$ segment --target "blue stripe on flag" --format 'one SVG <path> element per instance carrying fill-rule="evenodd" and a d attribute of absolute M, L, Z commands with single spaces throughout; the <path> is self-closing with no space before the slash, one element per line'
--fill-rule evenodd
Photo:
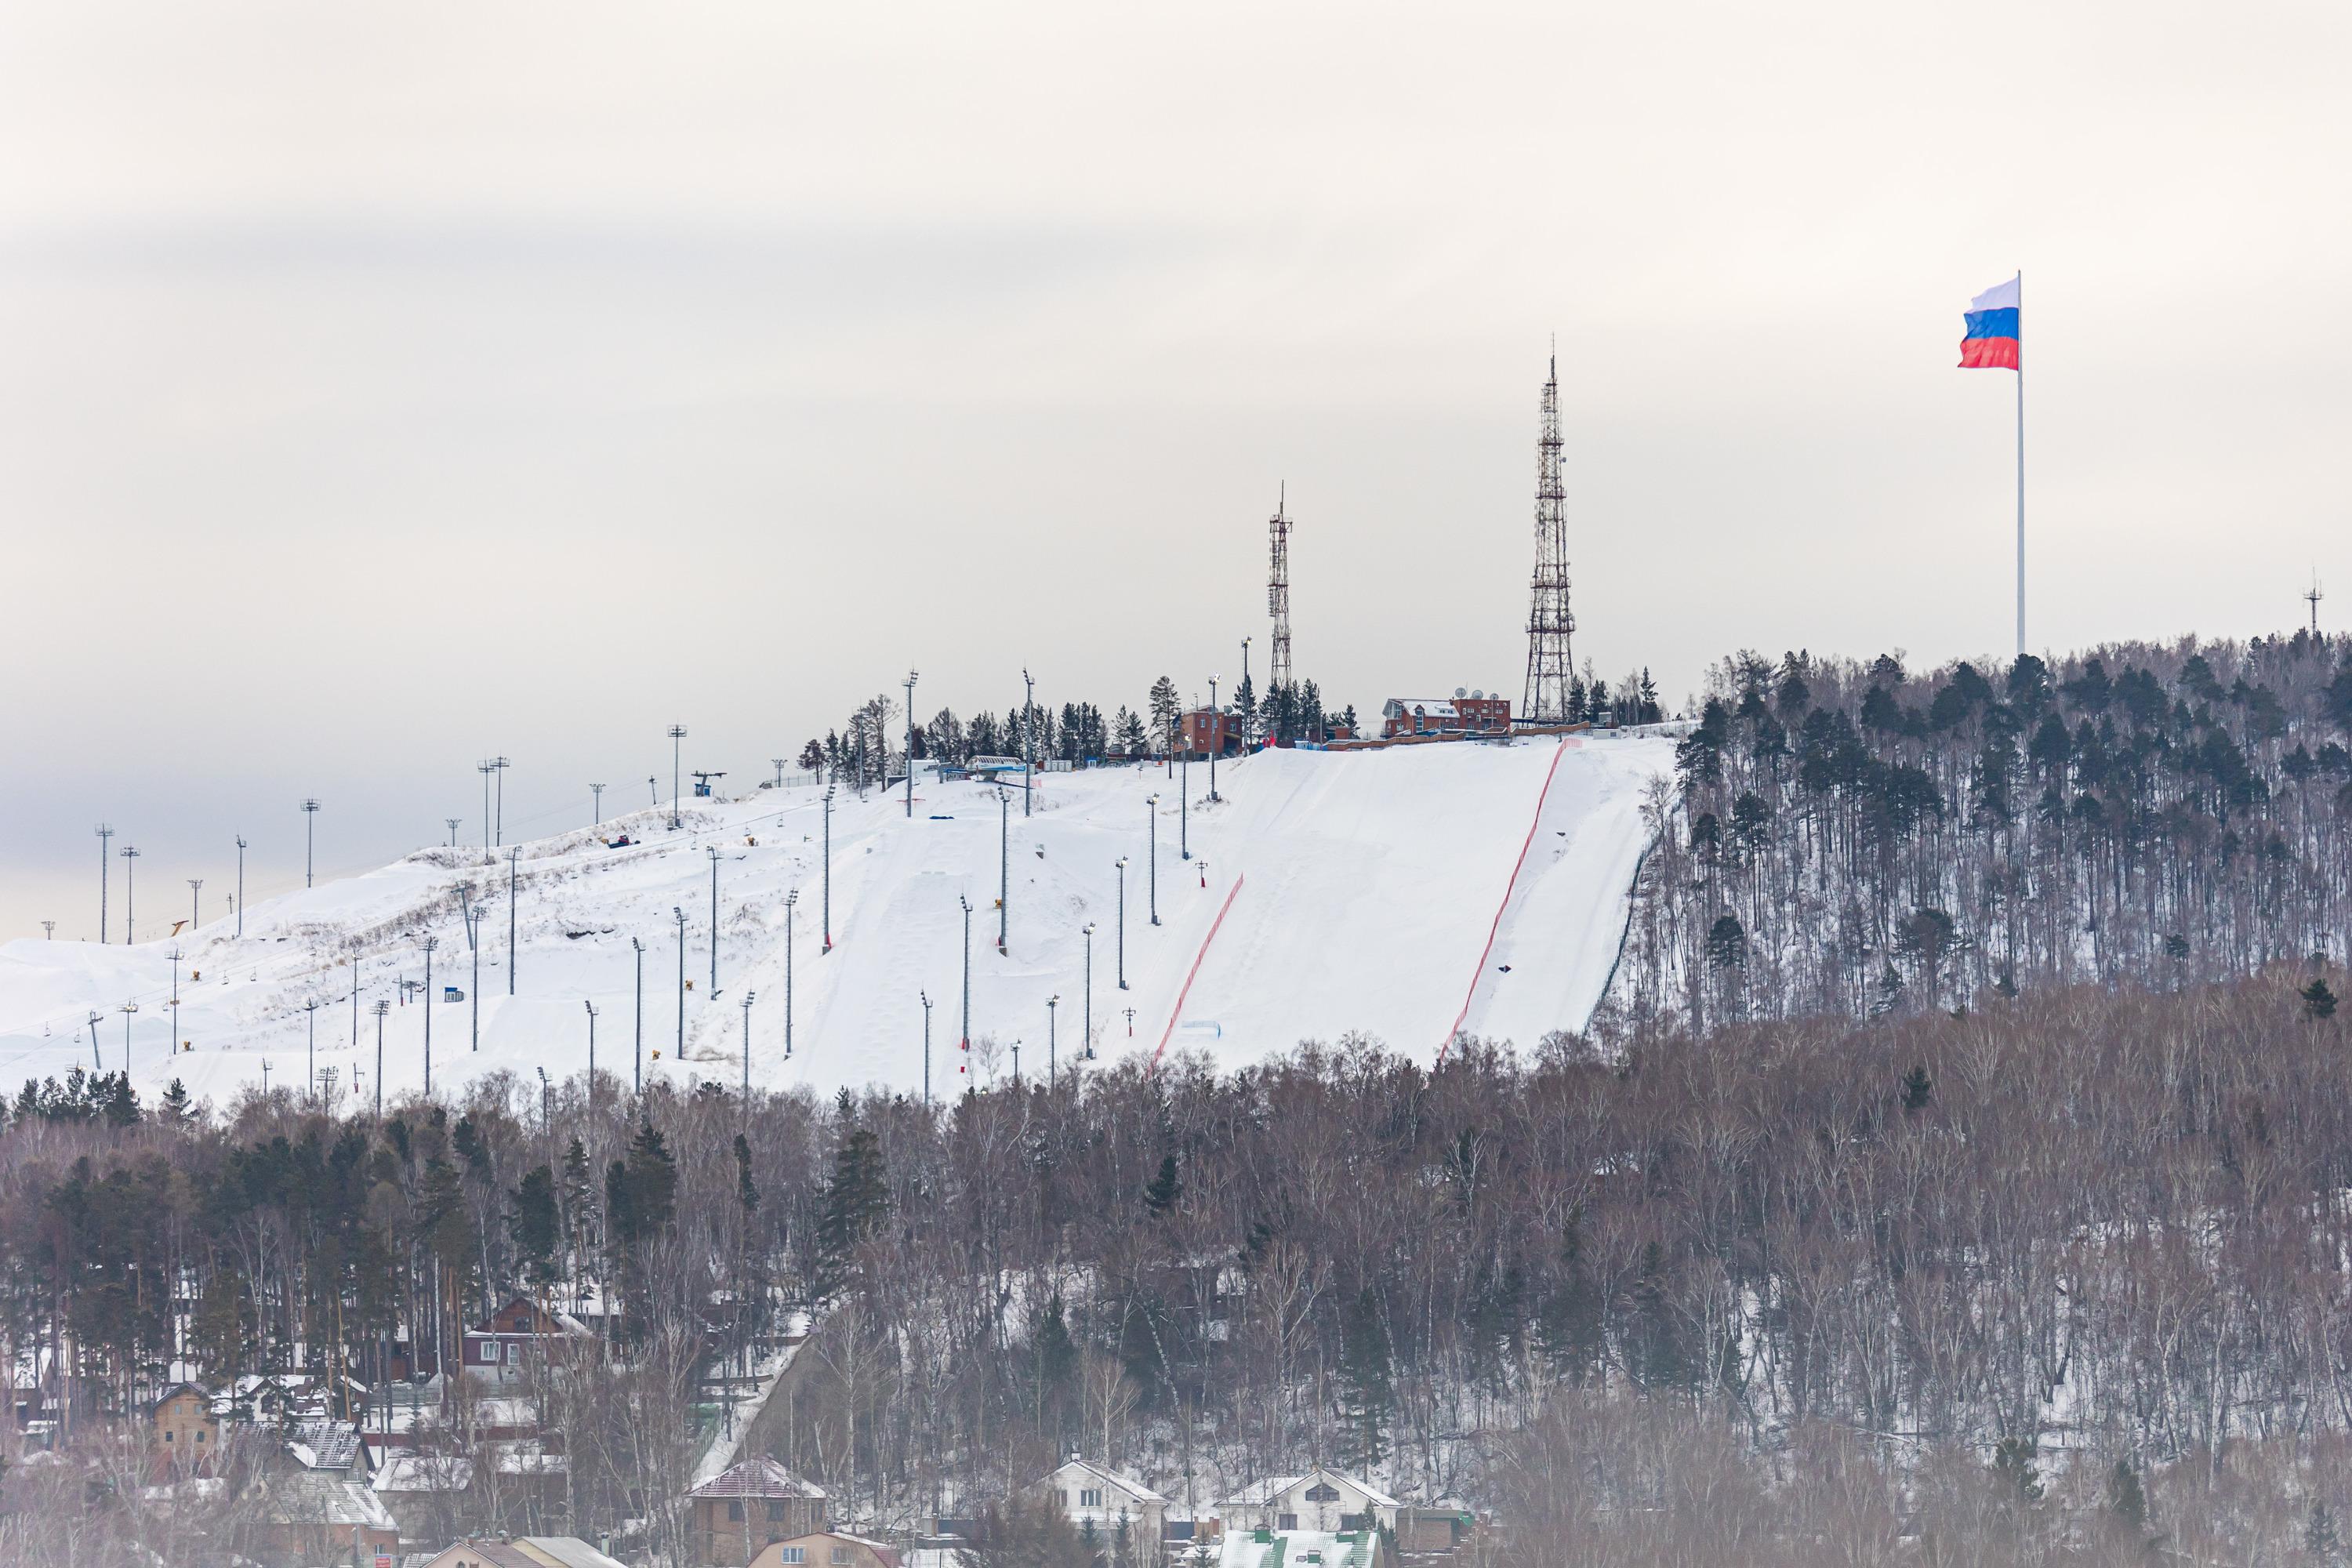
<path fill-rule="evenodd" d="M 1966 312 L 1966 339 L 2018 339 L 2020 335 L 2020 311 L 2016 307 L 1989 310 Z"/>

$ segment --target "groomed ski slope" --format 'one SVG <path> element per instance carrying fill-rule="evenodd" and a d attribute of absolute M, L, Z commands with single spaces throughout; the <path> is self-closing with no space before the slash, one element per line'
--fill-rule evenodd
<path fill-rule="evenodd" d="M 1234 1066 L 1356 1030 L 1430 1061 L 1454 1028 L 1531 1047 L 1549 1030 L 1583 1026 L 1612 964 L 1643 837 L 1643 787 L 1672 765 L 1668 741 L 1578 738 L 1343 753 L 1271 752 L 1218 765 L 1214 802 L 1204 765 L 1189 769 L 1190 810 L 1159 767 L 1038 775 L 1029 817 L 1012 790 L 1002 847 L 1010 887 L 1004 952 L 997 952 L 1001 806 L 988 785 L 918 778 L 911 820 L 901 795 L 837 795 L 833 815 L 832 952 L 824 952 L 821 795 L 795 787 L 687 808 L 680 832 L 651 810 L 603 825 L 643 842 L 614 849 L 585 831 L 517 846 L 513 995 L 508 995 L 508 865 L 501 853 L 436 847 L 376 871 L 252 906 L 241 941 L 226 919 L 181 937 L 179 1052 L 171 1052 L 172 942 L 130 947 L 21 940 L 0 947 L 0 1086 L 92 1065 L 91 1011 L 104 1068 L 124 1064 L 126 1000 L 132 1078 L 150 1102 L 172 1077 L 220 1103 L 252 1083 L 301 1087 L 310 1062 L 335 1068 L 341 1096 L 377 1091 L 376 1000 L 394 1001 L 383 1025 L 383 1088 L 393 1096 L 424 1086 L 428 1007 L 398 988 L 423 976 L 430 935 L 433 995 L 454 984 L 468 996 L 430 1005 L 432 1085 L 446 1094 L 489 1072 L 567 1079 L 588 1066 L 591 1002 L 601 1072 L 740 1081 L 747 1022 L 751 1077 L 763 1085 L 923 1087 L 923 994 L 929 994 L 933 1092 L 1010 1077 L 1016 1041 L 1024 1076 L 1078 1060 L 1089 1037 L 1085 926 L 1094 923 L 1090 1026 L 1099 1060 L 1198 1051 Z M 970 900 L 971 1053 L 960 1052 L 965 918 L 959 898 Z M 457 889 L 483 906 L 478 994 Z M 719 884 L 718 991 L 710 990 L 712 849 Z M 786 1055 L 786 897 L 791 892 L 791 1048 Z M 1127 857 L 1123 986 L 1117 859 Z M 686 916 L 681 1005 L 678 910 Z"/>

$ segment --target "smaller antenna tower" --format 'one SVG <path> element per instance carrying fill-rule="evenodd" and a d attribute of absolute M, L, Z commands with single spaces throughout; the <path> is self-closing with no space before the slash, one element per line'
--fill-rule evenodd
<path fill-rule="evenodd" d="M 1292 522 L 1286 516 L 1286 482 L 1278 492 L 1277 510 L 1269 521 L 1270 563 L 1268 605 L 1273 626 L 1268 691 L 1284 689 L 1294 682 L 1290 620 L 1288 547 Z"/>
<path fill-rule="evenodd" d="M 2310 630 L 2315 638 L 2318 637 L 2317 617 L 2317 607 L 2324 595 L 2315 569 L 2311 587 L 2302 595 L 2310 605 Z"/>

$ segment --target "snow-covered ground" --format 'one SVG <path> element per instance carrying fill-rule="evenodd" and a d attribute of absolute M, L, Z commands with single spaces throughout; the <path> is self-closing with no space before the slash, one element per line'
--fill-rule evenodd
<path fill-rule="evenodd" d="M 767 1086 L 923 1085 L 923 992 L 930 995 L 933 1091 L 1010 1076 L 1017 1039 L 1024 1075 L 1046 1071 L 1050 1016 L 1062 1067 L 1083 1055 L 1088 1013 L 1083 927 L 1093 922 L 1091 1026 L 1099 1057 L 1202 1050 L 1235 1064 L 1356 1029 L 1429 1060 L 1454 1027 L 1530 1046 L 1547 1030 L 1585 1023 L 1613 959 L 1641 837 L 1643 784 L 1671 766 L 1670 742 L 1627 738 L 1428 746 L 1351 754 L 1276 751 L 1218 765 L 1215 804 L 1204 765 L 1191 768 L 1189 824 L 1180 820 L 1178 786 L 1155 767 L 1037 775 L 1032 817 L 1011 796 L 1007 950 L 996 952 L 1001 816 L 990 786 L 919 778 L 911 821 L 900 795 L 837 795 L 833 816 L 832 953 L 823 950 L 822 799 L 803 787 L 694 805 L 676 833 L 656 811 L 608 820 L 600 832 L 643 840 L 616 849 L 581 831 L 519 846 L 515 994 L 508 994 L 508 863 L 478 848 L 429 848 L 379 870 L 253 905 L 241 940 L 227 919 L 180 937 L 180 1052 L 170 1053 L 173 942 L 129 946 L 18 940 L 0 948 L 0 1086 L 91 1065 L 94 1052 L 109 1071 L 127 1054 L 145 1099 L 176 1076 L 200 1099 L 227 1100 L 245 1083 L 301 1084 L 314 1021 L 318 1067 L 335 1067 L 341 1094 L 376 1092 L 378 999 L 395 1003 L 383 1019 L 382 1075 L 389 1093 L 424 1082 L 428 1005 L 398 997 L 401 979 L 423 979 L 431 935 L 433 994 L 452 984 L 468 996 L 429 1006 L 433 1085 L 442 1090 L 493 1069 L 567 1078 L 587 1067 L 593 1001 L 597 1068 L 626 1081 L 638 1068 L 636 939 L 643 942 L 643 1072 L 740 1081 L 748 1012 L 752 1077 Z M 958 1051 L 964 947 L 961 897 L 971 900 L 971 1057 Z M 456 889 L 483 905 L 478 994 Z M 712 849 L 719 877 L 718 992 L 710 987 Z M 786 897 L 792 890 L 792 1055 L 786 1056 Z M 1117 859 L 1128 858 L 1122 989 Z M 1157 793 L 1157 927 L 1149 837 Z M 682 1009 L 677 910 L 686 915 Z"/>

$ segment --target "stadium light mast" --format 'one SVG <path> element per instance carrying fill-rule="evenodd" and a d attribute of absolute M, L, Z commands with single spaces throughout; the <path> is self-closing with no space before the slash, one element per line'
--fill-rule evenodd
<path fill-rule="evenodd" d="M 913 699 L 913 691 L 919 677 L 918 672 L 910 669 L 906 679 L 907 770 L 905 791 L 905 813 L 907 820 L 911 820 L 912 787 L 915 767 L 915 733 Z"/>
<path fill-rule="evenodd" d="M 674 831 L 683 826 L 679 808 L 681 742 L 688 732 L 686 727 L 680 724 L 674 724 L 668 728 L 667 734 L 673 740 L 674 752 L 673 808 L 668 827 Z"/>
<path fill-rule="evenodd" d="M 493 847 L 502 847 L 503 773 L 510 765 L 510 759 L 501 753 L 489 761 L 497 778 L 496 803 L 493 812 Z"/>
<path fill-rule="evenodd" d="M 583 999 L 588 1026 L 588 1083 L 590 1104 L 593 1105 L 596 1079 L 595 1054 L 595 1023 L 599 1014 L 592 999 Z"/>
<path fill-rule="evenodd" d="M 491 798 L 492 775 L 497 772 L 499 764 L 494 759 L 484 759 L 477 763 L 478 772 L 482 774 L 485 793 L 485 805 L 483 822 L 483 847 L 486 850 L 491 847 L 493 815 Z"/>
<path fill-rule="evenodd" d="M 239 834 L 236 838 L 237 856 L 236 934 L 241 940 L 246 900 L 244 894 L 244 864 L 245 851 L 248 847 L 247 842 Z"/>
<path fill-rule="evenodd" d="M 448 847 L 455 848 L 457 831 L 461 822 L 462 818 L 444 818 L 444 822 L 449 835 Z"/>
<path fill-rule="evenodd" d="M 200 913 L 200 891 L 205 879 L 199 878 L 187 879 L 192 893 L 192 911 L 190 926 L 191 935 L 201 923 Z"/>
<path fill-rule="evenodd" d="M 601 826 L 601 795 L 605 785 L 602 783 L 592 783 L 589 787 L 592 791 L 592 828 Z"/>
<path fill-rule="evenodd" d="M 747 990 L 740 1003 L 742 1012 L 741 1050 L 742 1054 L 742 1090 L 745 1116 L 749 1114 L 751 1088 L 750 1059 L 751 1030 L 750 1024 L 751 1012 L 756 995 L 756 992 Z"/>
<path fill-rule="evenodd" d="M 1221 749 L 1223 727 L 1220 720 L 1217 689 L 1220 677 L 1213 673 L 1208 679 L 1211 693 L 1208 755 L 1209 764 L 1209 786 L 1207 799 L 1213 803 L 1219 801 L 1215 780 L 1217 753 Z"/>
<path fill-rule="evenodd" d="M 1056 1018 L 1059 998 L 1057 993 L 1048 999 L 1048 1019 L 1049 1025 L 1048 1046 L 1049 1073 L 1049 1094 L 1056 1086 Z"/>
<path fill-rule="evenodd" d="M 1091 942 L 1097 928 L 1091 921 L 1082 926 L 1082 935 L 1085 940 L 1085 953 L 1082 1027 L 1087 1056 L 1090 1058 L 1092 1054 L 1091 1011 Z"/>
<path fill-rule="evenodd" d="M 142 854 L 135 847 L 126 846 L 119 854 L 126 862 L 126 945 L 135 944 L 135 932 L 133 918 L 133 884 L 136 860 Z"/>
<path fill-rule="evenodd" d="M 309 1097 L 315 1103 L 317 1095 L 316 1037 L 316 1012 L 320 1005 L 316 996 L 306 998 L 304 1005 L 308 1024 L 308 1057 Z"/>
<path fill-rule="evenodd" d="M 117 831 L 109 824 L 102 823 L 96 826 L 95 832 L 101 841 L 101 887 L 100 933 L 101 944 L 107 942 L 109 861 L 110 850 L 109 841 Z"/>
<path fill-rule="evenodd" d="M 960 1050 L 969 1053 L 971 1042 L 970 1026 L 971 923 L 971 906 L 967 896 L 959 894 L 963 918 L 963 948 L 961 1016 L 960 1037 Z"/>
<path fill-rule="evenodd" d="M 1124 876 L 1129 864 L 1127 858 L 1121 856 L 1115 863 L 1118 879 L 1117 940 L 1117 966 L 1118 989 L 1129 989 L 1124 970 Z"/>
<path fill-rule="evenodd" d="M 509 988 L 510 997 L 516 994 L 516 974 L 518 928 L 518 917 L 517 913 L 519 877 L 518 849 L 509 848 Z"/>
<path fill-rule="evenodd" d="M 1000 806 L 1000 896 L 998 900 L 1000 915 L 1000 929 L 997 945 L 1001 955 L 1007 953 L 1009 907 L 1009 794 L 1000 787 L 997 792 Z"/>
<path fill-rule="evenodd" d="M 123 1064 L 122 1071 L 126 1080 L 129 1077 L 131 1065 L 131 1018 L 140 1009 L 135 1000 L 128 1000 L 119 1010 L 123 1015 L 125 1021 Z"/>
<path fill-rule="evenodd" d="M 315 817 L 322 804 L 317 798 L 306 798 L 299 804 L 306 819 L 306 889 L 313 885 L 313 856 Z"/>
<path fill-rule="evenodd" d="M 167 1056 L 176 1055 L 180 1049 L 179 1017 L 181 1004 L 179 986 L 179 966 L 185 955 L 176 942 L 170 957 L 173 966 L 172 986 L 169 1000 L 172 1016 L 170 1037 L 167 1042 Z"/>
<path fill-rule="evenodd" d="M 719 876 L 720 855 L 716 844 L 707 847 L 710 868 L 710 896 L 711 901 L 710 930 L 711 933 L 709 979 L 709 994 L 714 998 L 719 995 L 718 965 L 719 937 Z"/>

